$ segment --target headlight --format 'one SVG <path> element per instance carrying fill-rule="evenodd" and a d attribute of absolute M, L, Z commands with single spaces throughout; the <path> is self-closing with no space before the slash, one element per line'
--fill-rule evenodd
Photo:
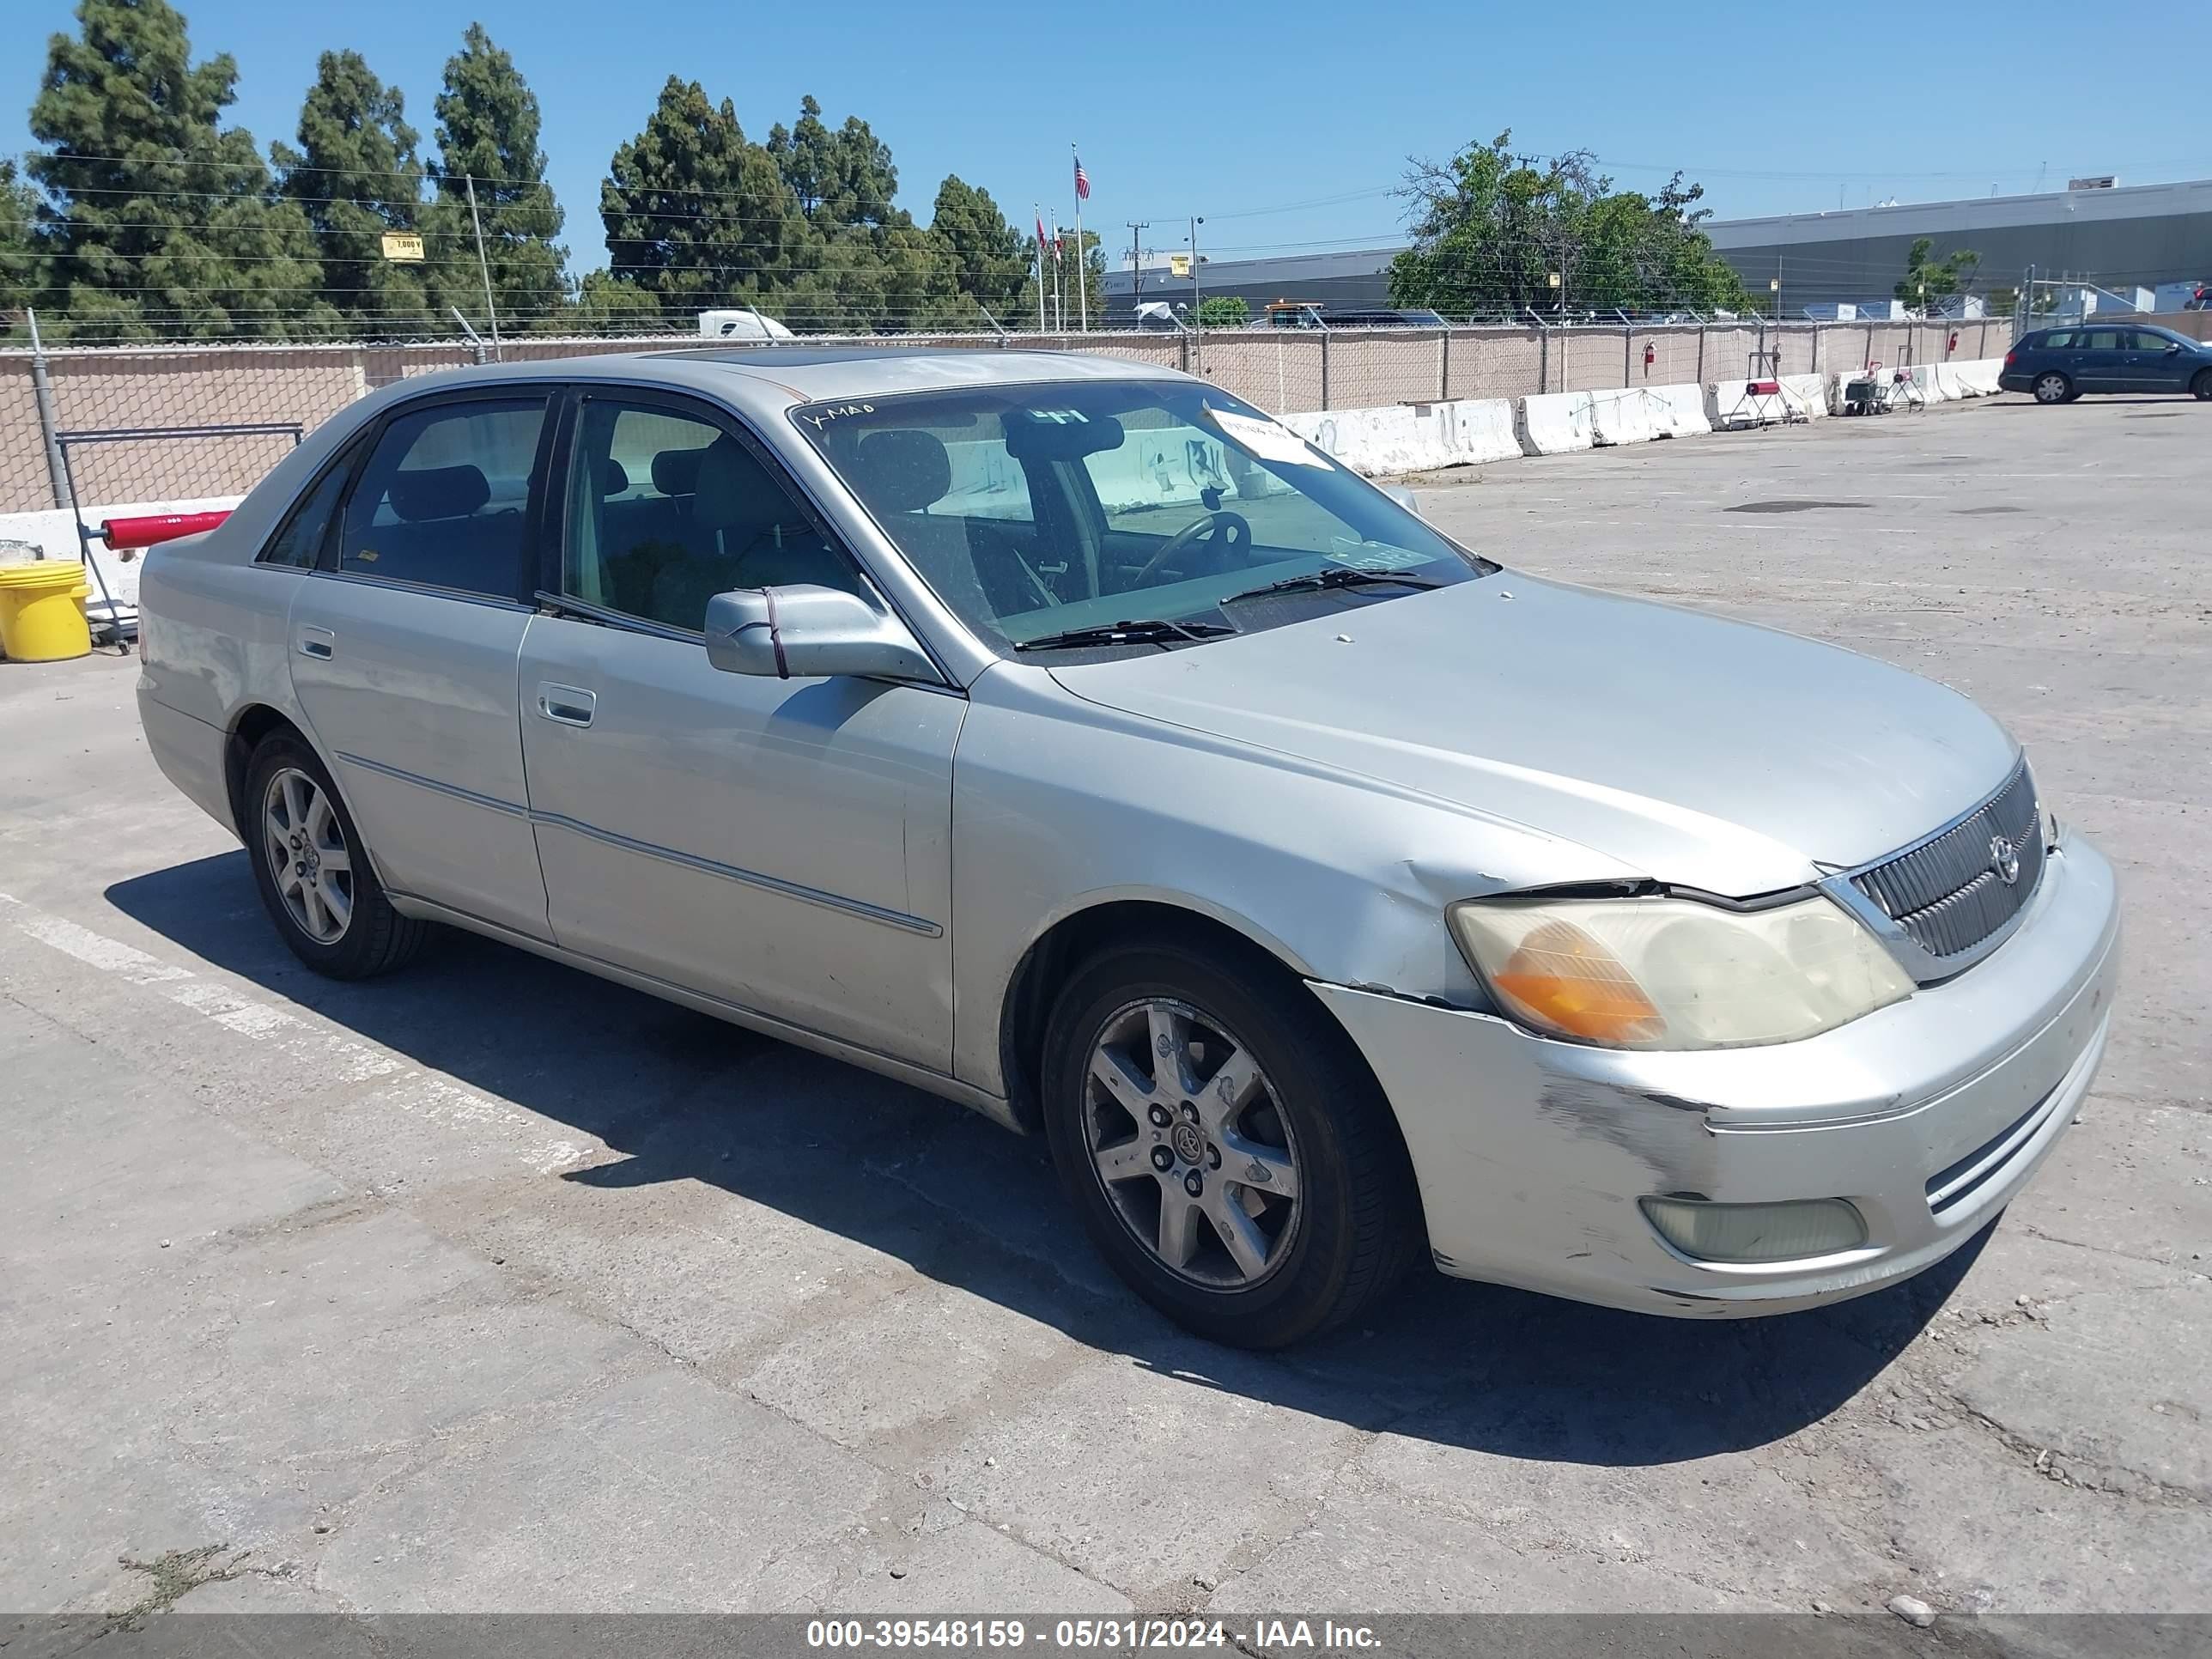
<path fill-rule="evenodd" d="M 1509 1015 L 1542 1032 L 1625 1049 L 1698 1049 L 1779 1042 L 1814 1036 L 1906 997 L 1914 984 L 1871 933 L 1829 899 L 1819 896 L 1765 910 L 1739 913 L 1685 899 L 1471 900 L 1449 907 L 1448 920 L 1462 951 Z"/>

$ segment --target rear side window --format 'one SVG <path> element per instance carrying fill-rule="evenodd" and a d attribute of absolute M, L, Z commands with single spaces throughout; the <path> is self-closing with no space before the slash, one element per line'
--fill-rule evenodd
<path fill-rule="evenodd" d="M 2116 329 L 2089 330 L 2081 336 L 2079 343 L 2082 349 L 2095 351 L 2112 351 L 2123 349 L 2120 331 Z"/>
<path fill-rule="evenodd" d="M 2073 346 L 2075 337 L 2073 331 L 2056 331 L 2043 336 L 2038 343 L 2040 349 L 2069 349 Z"/>
<path fill-rule="evenodd" d="M 571 459 L 562 582 L 568 596 L 669 627 L 700 631 L 710 599 L 732 589 L 824 585 L 860 592 L 854 567 L 815 528 L 805 509 L 740 440 L 709 417 L 593 395 L 585 400 Z"/>
<path fill-rule="evenodd" d="M 378 441 L 343 510 L 337 567 L 343 572 L 501 598 L 514 598 L 520 591 L 532 495 L 536 483 L 545 403 L 533 399 L 471 400 L 410 410 L 392 420 Z"/>
<path fill-rule="evenodd" d="M 294 509 L 282 528 L 259 555 L 258 562 L 303 569 L 313 568 L 328 539 L 339 501 L 351 474 L 350 465 L 343 461 L 330 467 Z"/>

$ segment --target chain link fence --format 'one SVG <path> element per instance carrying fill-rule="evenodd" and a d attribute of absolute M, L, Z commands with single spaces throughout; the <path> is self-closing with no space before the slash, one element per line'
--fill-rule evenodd
<path fill-rule="evenodd" d="M 889 349 L 924 346 L 1085 351 L 1200 374 L 1252 404 L 1276 414 L 1816 373 L 1966 360 L 2002 355 L 2014 336 L 2010 319 L 1978 319 L 1956 322 L 1524 325 L 1425 330 L 1328 331 L 1250 330 L 1204 332 L 872 338 L 865 343 Z M 310 429 L 360 396 L 394 382 L 481 361 L 481 348 L 455 343 L 59 348 L 43 354 L 54 428 L 61 433 L 135 431 L 216 424 L 295 422 Z M 71 461 L 82 507 L 241 495 L 278 459 L 289 440 L 262 434 L 178 442 L 155 435 L 78 449 Z M 66 505 L 50 468 L 30 350 L 0 350 L 0 513 L 29 512 Z M 505 362 L 543 362 L 605 352 L 695 348 L 704 343 L 663 335 L 647 339 L 509 339 L 500 352 Z"/>

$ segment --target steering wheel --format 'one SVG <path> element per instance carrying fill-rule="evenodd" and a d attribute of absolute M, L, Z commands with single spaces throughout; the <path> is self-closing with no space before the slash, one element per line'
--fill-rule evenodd
<path fill-rule="evenodd" d="M 1250 526 L 1242 515 L 1228 511 L 1210 511 L 1175 532 L 1139 569 L 1127 586 L 1132 589 L 1139 587 L 1173 556 L 1190 548 L 1203 535 L 1208 539 L 1209 549 L 1221 555 L 1235 552 L 1248 554 L 1253 539 Z"/>

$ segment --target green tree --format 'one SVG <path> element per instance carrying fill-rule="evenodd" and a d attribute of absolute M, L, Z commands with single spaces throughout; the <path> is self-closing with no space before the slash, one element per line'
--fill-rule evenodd
<path fill-rule="evenodd" d="M 698 82 L 671 76 L 644 130 L 617 149 L 601 187 L 601 209 L 612 279 L 655 296 L 655 309 L 670 311 L 753 303 L 790 288 L 818 264 L 818 235 L 769 152 L 746 139 L 730 100 L 714 105 Z"/>
<path fill-rule="evenodd" d="M 566 321 L 565 249 L 556 242 L 565 217 L 544 176 L 545 158 L 539 146 L 541 114 L 538 100 L 507 52 L 496 46 L 480 23 L 470 24 L 461 50 L 447 62 L 442 88 L 434 102 L 439 155 L 431 170 L 438 196 L 424 212 L 436 301 L 456 307 L 483 328 L 484 303 L 467 187 L 472 179 L 492 291 L 502 328 L 556 328 Z"/>
<path fill-rule="evenodd" d="M 36 303 L 40 261 L 35 228 L 39 203 L 36 192 L 20 178 L 14 161 L 0 157 L 0 313 L 9 313 Z"/>
<path fill-rule="evenodd" d="M 1917 308 L 1969 290 L 1981 260 L 1978 251 L 1956 250 L 1938 259 L 1933 257 L 1934 238 L 1917 237 L 1909 248 L 1905 275 L 1893 287 L 1895 298 Z"/>
<path fill-rule="evenodd" d="M 617 336 L 655 331 L 662 320 L 661 301 L 653 292 L 632 282 L 619 279 L 608 271 L 594 270 L 584 275 L 574 305 L 568 313 L 568 323 L 573 331 L 591 335 Z"/>
<path fill-rule="evenodd" d="M 1389 274 L 1392 304 L 1470 315 L 1518 314 L 1526 310 L 1611 313 L 1748 307 L 1739 276 L 1716 253 L 1703 230 L 1702 189 L 1675 176 L 1656 197 L 1615 190 L 1586 151 L 1547 158 L 1514 152 L 1509 131 L 1486 144 L 1470 144 L 1446 162 L 1414 161 L 1406 188 L 1415 209 L 1413 246 L 1394 260 Z"/>
<path fill-rule="evenodd" d="M 1198 309 L 1198 319 L 1202 327 L 1234 328 L 1248 325 L 1250 320 L 1250 307 L 1243 297 L 1234 295 L 1217 295 L 1202 299 Z"/>
<path fill-rule="evenodd" d="M 386 232 L 412 232 L 419 228 L 425 170 L 416 155 L 417 133 L 405 120 L 403 93 L 383 83 L 357 52 L 322 52 L 315 82 L 306 93 L 296 132 L 300 148 L 271 147 L 284 194 L 298 204 L 315 234 L 323 274 L 322 298 L 356 335 L 366 337 L 422 337 L 439 330 L 422 266 L 385 259 L 381 241 Z"/>
<path fill-rule="evenodd" d="M 79 0 L 77 35 L 52 35 L 40 91 L 31 111 L 31 132 L 47 149 L 29 157 L 28 169 L 47 194 L 40 210 L 40 240 L 50 257 L 47 292 L 65 301 L 72 333 L 82 337 L 277 336 L 326 331 L 336 320 L 317 298 L 321 279 L 310 228 L 297 205 L 279 198 L 251 133 L 219 122 L 234 96 L 236 65 L 228 53 L 193 64 L 185 18 L 165 0 Z"/>
<path fill-rule="evenodd" d="M 876 138 L 866 123 L 853 116 L 834 131 L 822 122 L 820 104 L 809 94 L 802 99 L 800 116 L 792 128 L 772 127 L 766 147 L 809 220 L 824 228 L 860 226 L 890 226 L 911 220 L 894 205 L 897 180 L 889 147 Z"/>
<path fill-rule="evenodd" d="M 952 258 L 958 292 L 1006 326 L 1019 327 L 1023 297 L 1030 270 L 1031 246 L 1008 221 L 988 191 L 969 185 L 956 175 L 947 175 L 936 195 L 930 229 L 941 240 Z"/>

